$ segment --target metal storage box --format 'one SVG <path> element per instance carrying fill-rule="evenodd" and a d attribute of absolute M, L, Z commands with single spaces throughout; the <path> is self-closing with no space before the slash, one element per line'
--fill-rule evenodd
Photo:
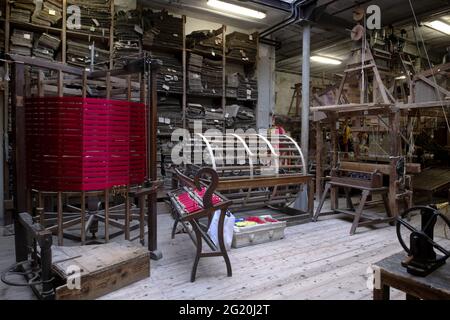
<path fill-rule="evenodd" d="M 258 225 L 243 227 L 234 227 L 234 231 L 232 243 L 232 248 L 239 248 L 247 246 L 269 242 L 277 240 L 284 238 L 284 233 L 286 226 L 286 221 L 280 221 L 278 222 L 270 223 Z"/>

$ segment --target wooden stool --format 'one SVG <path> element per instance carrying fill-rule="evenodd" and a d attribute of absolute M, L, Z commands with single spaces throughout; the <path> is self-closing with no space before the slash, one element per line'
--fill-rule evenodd
<path fill-rule="evenodd" d="M 388 188 L 386 187 L 373 188 L 361 186 L 351 185 L 344 183 L 330 181 L 327 182 L 318 207 L 312 220 L 316 222 L 320 214 L 328 214 L 332 213 L 336 214 L 340 213 L 355 217 L 354 218 L 350 231 L 350 235 L 354 234 L 357 227 L 363 226 L 367 226 L 386 222 L 393 223 L 395 217 L 392 216 L 389 205 L 388 198 Z M 388 218 L 372 217 L 362 214 L 367 200 L 368 196 L 375 194 L 381 194 Z M 338 202 L 336 205 L 332 204 L 332 212 L 321 213 L 322 208 L 328 192 L 333 188 L 337 189 L 340 187 L 344 188 L 347 202 L 347 209 L 338 209 Z M 350 196 L 351 189 L 361 190 L 362 194 L 360 202 L 357 208 L 355 209 Z"/>

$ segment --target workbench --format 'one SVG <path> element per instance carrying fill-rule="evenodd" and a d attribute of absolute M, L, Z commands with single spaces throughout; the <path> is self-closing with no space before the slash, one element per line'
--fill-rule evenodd
<path fill-rule="evenodd" d="M 450 169 L 446 168 L 432 168 L 428 169 L 413 177 L 413 188 L 414 192 L 425 192 L 428 196 L 428 200 L 431 204 L 433 201 L 433 194 L 441 190 L 450 189 Z"/>
<path fill-rule="evenodd" d="M 450 264 L 445 264 L 432 273 L 425 277 L 414 276 L 407 272 L 406 268 L 400 264 L 407 257 L 405 252 L 401 252 L 386 258 L 374 264 L 373 267 L 375 275 L 375 284 L 373 292 L 373 300 L 389 300 L 391 287 L 397 289 L 406 293 L 406 300 L 414 300 L 423 299 L 425 300 L 450 299 Z"/>

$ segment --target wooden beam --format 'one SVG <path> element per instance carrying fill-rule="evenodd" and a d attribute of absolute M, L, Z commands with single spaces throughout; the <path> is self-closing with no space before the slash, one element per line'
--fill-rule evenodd
<path fill-rule="evenodd" d="M 390 164 L 380 164 L 360 162 L 340 161 L 340 169 L 351 171 L 366 172 L 373 172 L 376 170 L 386 175 L 390 174 Z M 416 174 L 421 172 L 421 165 L 417 163 L 406 163 L 406 169 L 407 173 L 412 173 Z"/>
<path fill-rule="evenodd" d="M 344 112 L 366 111 L 367 110 L 375 109 L 379 110 L 390 106 L 391 104 L 370 103 L 364 104 L 351 103 L 349 104 L 322 106 L 311 107 L 311 112 L 325 111 Z"/>
<path fill-rule="evenodd" d="M 267 187 L 271 186 L 282 185 L 289 185 L 304 184 L 308 183 L 313 179 L 313 175 L 289 174 L 285 175 L 275 176 L 269 177 L 263 176 L 259 177 L 255 177 L 248 179 L 224 180 L 220 180 L 216 191 L 231 190 L 245 188 Z"/>
<path fill-rule="evenodd" d="M 75 75 L 82 76 L 83 70 L 82 68 L 73 67 L 63 63 L 59 62 L 54 62 L 34 57 L 23 56 L 16 54 L 9 54 L 10 59 L 16 62 L 16 64 L 25 64 L 36 67 L 52 70 L 62 71 L 62 72 Z"/>
<path fill-rule="evenodd" d="M 395 107 L 401 110 L 415 109 L 420 108 L 433 108 L 445 106 L 450 106 L 450 100 L 444 100 L 440 101 L 436 101 L 426 102 L 407 104 L 399 103 L 395 105 Z"/>
<path fill-rule="evenodd" d="M 110 73 L 110 77 L 117 76 L 124 76 L 138 73 L 138 72 L 134 70 L 130 71 L 125 69 L 117 69 L 113 70 L 108 70 L 110 71 L 102 70 L 90 72 L 88 75 L 88 78 L 93 79 L 98 78 L 102 78 L 106 77 L 108 72 Z"/>
<path fill-rule="evenodd" d="M 426 70 L 415 75 L 414 80 L 416 80 L 421 76 L 427 77 L 438 74 L 447 70 L 450 70 L 450 63 L 445 63 L 447 64 L 442 64 L 434 67 L 434 68 Z"/>

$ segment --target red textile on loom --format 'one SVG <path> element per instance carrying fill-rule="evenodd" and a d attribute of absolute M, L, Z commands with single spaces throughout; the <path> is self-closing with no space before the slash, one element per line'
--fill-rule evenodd
<path fill-rule="evenodd" d="M 190 213 L 191 213 L 199 210 L 203 208 L 193 199 L 190 196 L 187 192 L 184 192 L 177 196 L 177 200 L 182 204 L 187 212 Z"/>
<path fill-rule="evenodd" d="M 200 210 L 204 208 L 194 199 L 186 192 L 180 193 L 177 197 L 178 202 L 183 206 L 188 213 L 192 213 Z M 204 186 L 200 191 L 196 189 L 194 191 L 199 197 L 203 198 L 204 195 L 206 191 L 207 190 Z M 222 199 L 218 196 L 214 194 L 213 193 L 212 199 L 213 205 L 222 202 Z"/>
<path fill-rule="evenodd" d="M 212 198 L 213 205 L 217 204 L 223 201 L 222 200 L 220 197 L 213 193 Z M 196 194 L 202 198 L 206 192 L 206 188 L 204 187 L 202 187 L 202 189 L 200 191 L 196 189 L 195 190 Z"/>
<path fill-rule="evenodd" d="M 83 191 L 104 189 L 119 185 L 126 185 L 142 183 L 146 175 L 146 160 L 145 105 L 140 103 L 103 99 L 72 97 L 42 97 L 25 99 L 25 104 L 28 187 L 40 190 L 53 191 Z"/>

